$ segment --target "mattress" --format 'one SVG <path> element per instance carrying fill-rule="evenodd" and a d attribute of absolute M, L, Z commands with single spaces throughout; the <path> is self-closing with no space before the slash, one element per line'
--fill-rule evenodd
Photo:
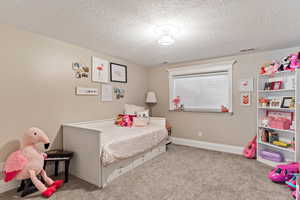
<path fill-rule="evenodd" d="M 151 124 L 145 127 L 120 127 L 115 125 L 102 127 L 101 140 L 101 158 L 103 166 L 107 166 L 117 161 L 129 158 L 150 150 L 160 144 L 163 140 L 167 138 L 167 131 L 166 129 L 154 124 Z"/>

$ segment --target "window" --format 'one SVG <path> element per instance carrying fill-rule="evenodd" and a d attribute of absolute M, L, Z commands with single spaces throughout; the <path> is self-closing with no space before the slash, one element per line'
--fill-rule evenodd
<path fill-rule="evenodd" d="M 181 98 L 180 99 L 180 103 L 184 106 L 184 111 L 217 112 L 222 112 L 222 106 L 229 110 L 227 111 L 232 113 L 232 66 L 235 61 L 231 61 L 231 62 L 201 65 L 198 65 L 186 67 L 169 69 L 170 105 L 170 110 L 176 109 L 173 99 L 177 97 Z"/>

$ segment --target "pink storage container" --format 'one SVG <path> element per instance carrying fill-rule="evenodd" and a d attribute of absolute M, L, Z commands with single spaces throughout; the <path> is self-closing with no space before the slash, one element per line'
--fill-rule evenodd
<path fill-rule="evenodd" d="M 272 128 L 286 130 L 290 129 L 291 125 L 292 125 L 292 121 L 288 119 L 284 118 L 279 118 L 269 117 L 269 121 L 268 124 L 270 128 Z"/>

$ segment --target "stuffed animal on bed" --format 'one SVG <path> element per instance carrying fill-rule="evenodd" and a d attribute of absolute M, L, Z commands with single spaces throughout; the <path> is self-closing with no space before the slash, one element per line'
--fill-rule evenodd
<path fill-rule="evenodd" d="M 133 118 L 137 116 L 135 115 L 125 115 L 122 114 L 118 115 L 116 120 L 115 123 L 116 125 L 124 127 L 132 127 L 133 123 Z"/>
<path fill-rule="evenodd" d="M 55 192 L 57 188 L 61 187 L 63 183 L 63 180 L 54 181 L 48 177 L 46 173 L 43 168 L 44 162 L 45 157 L 46 159 L 46 154 L 40 153 L 35 145 L 39 143 L 43 143 L 46 150 L 50 144 L 49 139 L 45 133 L 41 129 L 37 128 L 31 128 L 26 131 L 24 135 L 22 140 L 21 149 L 17 151 L 10 154 L 5 163 L 4 172 L 4 181 L 9 182 L 15 178 L 19 180 L 31 179 L 36 188 L 39 190 L 44 197 L 49 197 Z M 47 184 L 48 186 L 47 188 L 37 177 L 37 175 L 41 175 Z"/>

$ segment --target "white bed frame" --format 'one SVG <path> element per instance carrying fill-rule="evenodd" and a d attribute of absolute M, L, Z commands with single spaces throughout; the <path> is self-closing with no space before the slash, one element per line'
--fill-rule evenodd
<path fill-rule="evenodd" d="M 64 150 L 71 151 L 75 153 L 70 165 L 70 172 L 71 174 L 84 180 L 101 188 L 105 187 L 110 182 L 116 178 L 164 152 L 166 152 L 166 142 L 164 141 L 159 145 L 148 151 L 131 158 L 113 163 L 107 166 L 102 165 L 100 156 L 101 142 L 101 126 L 112 125 L 114 120 L 111 119 L 107 120 L 92 121 L 68 124 L 63 124 L 63 146 Z M 158 125 L 165 129 L 165 118 L 151 118 L 149 123 Z"/>

